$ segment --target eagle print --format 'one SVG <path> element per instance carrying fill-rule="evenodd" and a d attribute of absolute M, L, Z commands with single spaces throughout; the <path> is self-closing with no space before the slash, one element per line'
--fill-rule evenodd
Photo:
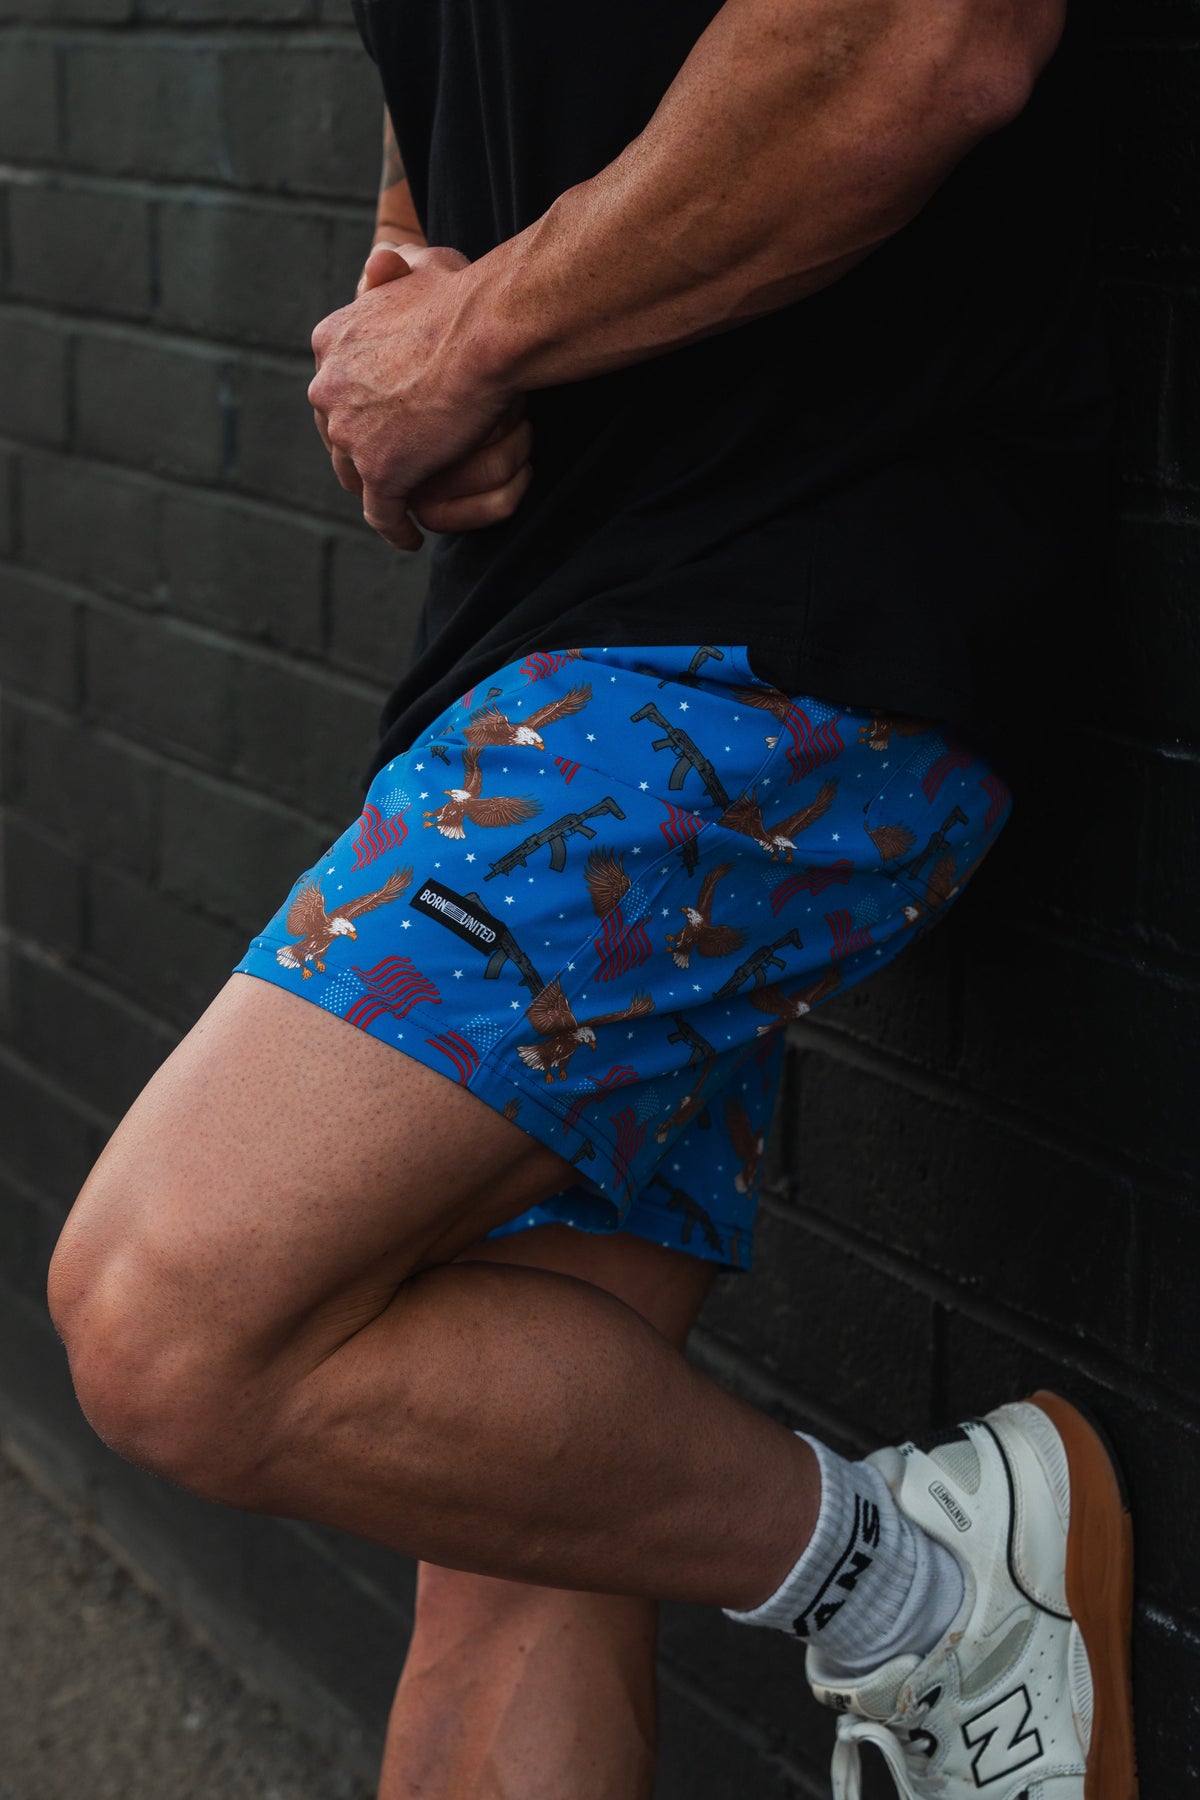
<path fill-rule="evenodd" d="M 304 885 L 292 900 L 286 919 L 286 931 L 301 941 L 276 949 L 275 956 L 278 964 L 289 971 L 299 968 L 303 978 L 308 980 L 314 971 L 306 964 L 313 963 L 318 972 L 326 972 L 323 958 L 336 936 L 357 937 L 353 919 L 398 898 L 412 883 L 413 871 L 410 865 L 394 872 L 382 887 L 327 911 L 320 883 L 314 882 Z"/>
<path fill-rule="evenodd" d="M 900 823 L 867 828 L 867 834 L 871 838 L 883 861 L 889 861 L 905 853 L 916 841 L 916 833 L 904 825 Z"/>
<path fill-rule="evenodd" d="M 742 1100 L 735 1094 L 726 1097 L 724 1109 L 725 1126 L 731 1143 L 741 1165 L 734 1177 L 734 1187 L 739 1194 L 746 1194 L 752 1190 L 756 1181 L 765 1141 L 762 1131 L 756 1132 L 747 1114 Z"/>
<path fill-rule="evenodd" d="M 542 1042 L 517 1046 L 517 1053 L 525 1066 L 544 1073 L 547 1084 L 555 1080 L 565 1080 L 570 1060 L 583 1045 L 595 1050 L 597 1027 L 647 1015 L 655 1010 L 655 1002 L 649 993 L 636 993 L 627 1008 L 577 1020 L 557 978 L 543 989 L 527 1009 L 526 1016 Z"/>
<path fill-rule="evenodd" d="M 477 747 L 502 746 L 546 748 L 541 733 L 543 728 L 579 711 L 592 699 L 591 683 L 580 683 L 558 698 L 530 712 L 522 722 L 515 723 L 495 705 L 485 705 L 471 714 L 464 733 L 469 743 Z"/>
<path fill-rule="evenodd" d="M 723 957 L 739 950 L 745 945 L 747 934 L 743 929 L 726 925 L 713 925 L 710 918 L 716 886 L 734 866 L 727 862 L 707 872 L 702 882 L 694 906 L 686 905 L 681 907 L 685 922 L 678 932 L 665 934 L 666 944 L 676 965 L 682 969 L 688 969 L 692 950 L 705 957 Z"/>
<path fill-rule="evenodd" d="M 824 815 L 833 803 L 839 785 L 837 777 L 825 781 L 812 803 L 767 827 L 753 789 L 743 794 L 725 810 L 718 822 L 722 827 L 748 835 L 774 858 L 791 862 L 796 838 Z"/>
<path fill-rule="evenodd" d="M 780 984 L 753 988 L 749 995 L 750 1004 L 760 1011 L 771 1016 L 771 1022 L 756 1027 L 756 1035 L 761 1036 L 777 1029 L 781 1025 L 803 1016 L 835 992 L 842 985 L 842 973 L 837 970 L 829 970 L 818 980 L 790 995 L 785 995 Z"/>
<path fill-rule="evenodd" d="M 480 765 L 480 749 L 469 744 L 463 751 L 463 782 L 460 787 L 444 790 L 450 798 L 440 809 L 425 812 L 423 816 L 425 828 L 435 827 L 444 837 L 462 840 L 466 835 L 464 825 L 466 821 L 482 827 L 500 827 L 527 821 L 541 811 L 541 802 L 528 797 L 499 796 L 487 797 L 481 796 L 482 776 Z"/>
<path fill-rule="evenodd" d="M 911 926 L 942 905 L 956 893 L 960 884 L 955 878 L 956 858 L 953 852 L 945 851 L 935 859 L 928 878 L 923 899 L 909 903 L 903 908 L 905 917 Z"/>
<path fill-rule="evenodd" d="M 597 980 L 611 980 L 641 965 L 653 952 L 644 920 L 650 906 L 644 895 L 636 890 L 627 909 L 622 906 L 633 884 L 624 869 L 623 857 L 599 846 L 588 853 L 584 875 L 594 911 L 602 921 L 602 931 L 593 942 L 598 958 Z"/>
<path fill-rule="evenodd" d="M 916 736 L 933 728 L 931 722 L 905 715 L 877 715 L 858 727 L 858 742 L 867 744 L 872 751 L 881 752 L 887 750 L 893 735 L 899 738 Z"/>

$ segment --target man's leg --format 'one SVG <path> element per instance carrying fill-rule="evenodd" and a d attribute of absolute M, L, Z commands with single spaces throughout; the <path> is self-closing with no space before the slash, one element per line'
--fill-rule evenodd
<path fill-rule="evenodd" d="M 422 1564 L 419 1569 L 416 1625 L 390 1722 L 378 1800 L 496 1800 L 515 1795 L 534 1800 L 645 1800 L 653 1790 L 657 1712 L 654 1669 L 657 1611 L 654 1601 L 512 1583 Z M 550 1225 L 474 1247 L 464 1254 L 573 1274 L 619 1296 L 680 1348 L 711 1281 L 715 1266 L 626 1233 L 602 1236 Z"/>
<path fill-rule="evenodd" d="M 134 1104 L 87 1182 L 55 1253 L 49 1293 L 83 1404 L 97 1430 L 129 1458 L 230 1503 L 330 1524 L 436 1563 L 543 1584 L 750 1607 L 776 1588 L 811 1531 L 819 1499 L 814 1454 L 801 1439 L 711 1383 L 631 1307 L 594 1286 L 548 1270 L 451 1260 L 493 1227 L 574 1179 L 563 1160 L 449 1080 L 273 985 L 234 975 Z"/>

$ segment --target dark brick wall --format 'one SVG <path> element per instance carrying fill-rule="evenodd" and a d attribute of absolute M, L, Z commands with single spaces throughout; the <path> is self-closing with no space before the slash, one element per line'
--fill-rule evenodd
<path fill-rule="evenodd" d="M 293 876 L 356 811 L 381 696 L 404 658 L 423 575 L 368 534 L 331 477 L 305 402 L 311 324 L 351 294 L 372 218 L 380 106 L 342 0 L 0 0 L 0 759 L 4 869 L 0 998 L 0 1424 L 198 1624 L 369 1772 L 408 1622 L 408 1572 L 394 1559 L 335 1535 L 210 1508 L 115 1461 L 80 1426 L 42 1300 L 45 1263 L 65 1209 L 115 1121 L 209 998 Z M 1200 1228 L 1193 1087 L 1200 1022 L 1200 724 L 1200 151 L 1200 7 L 1192 0 L 1104 4 L 1105 270 L 1120 400 L 1122 491 L 1108 580 L 1051 748 L 1068 778 L 1054 804 L 1030 797 L 968 898 L 909 957 L 795 1032 L 753 1285 L 720 1283 L 695 1340 L 695 1355 L 720 1378 L 784 1418 L 860 1448 L 1046 1383 L 1083 1398 L 1107 1420 L 1126 1464 L 1141 1524 L 1137 1670 L 1146 1794 L 1180 1794 L 1200 1772 L 1200 1561 L 1191 1524 L 1200 1472 L 1200 1350 L 1193 1294 Z M 674 1608 L 664 1622 L 665 1800 L 822 1794 L 830 1719 L 799 1699 L 800 1670 L 772 1636 L 739 1632 L 714 1614 Z"/>

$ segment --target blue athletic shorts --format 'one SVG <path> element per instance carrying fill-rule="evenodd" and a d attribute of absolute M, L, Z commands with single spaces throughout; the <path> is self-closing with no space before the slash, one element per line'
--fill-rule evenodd
<path fill-rule="evenodd" d="M 290 989 L 460 1083 L 576 1166 L 575 1184 L 492 1235 L 555 1221 L 594 1231 L 626 1230 L 729 1267 L 748 1268 L 761 1157 L 781 1071 L 783 1026 L 889 962 L 957 897 L 1012 810 L 1009 789 L 990 766 L 934 723 L 869 714 L 778 691 L 752 675 L 743 647 L 690 645 L 543 652 L 509 665 L 447 709 L 373 780 L 361 814 L 294 887 L 235 968 Z"/>

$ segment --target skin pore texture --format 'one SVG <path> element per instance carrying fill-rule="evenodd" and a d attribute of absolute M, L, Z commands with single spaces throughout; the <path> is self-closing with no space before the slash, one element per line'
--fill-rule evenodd
<path fill-rule="evenodd" d="M 677 1346 L 703 1290 L 687 1266 L 644 1293 L 642 1252 L 624 1245 L 620 1267 L 571 1234 L 494 1254 L 477 1248 L 486 1231 L 571 1183 L 570 1166 L 447 1079 L 283 989 L 235 974 L 144 1089 L 102 1153 L 65 1225 L 50 1271 L 49 1300 L 86 1416 L 121 1454 L 190 1488 L 238 1506 L 330 1524 L 425 1560 L 417 1636 L 397 1697 L 382 1795 L 456 1800 L 624 1800 L 650 1792 L 652 1597 L 750 1609 L 776 1588 L 808 1540 L 820 1498 L 812 1450 L 782 1426 L 728 1395 L 685 1362 Z M 642 134 L 606 170 L 562 195 L 539 221 L 474 263 L 412 235 L 406 182 L 385 184 L 377 240 L 401 234 L 400 254 L 376 244 L 358 297 L 317 326 L 311 400 L 339 480 L 362 496 L 365 519 L 398 548 L 414 548 L 429 529 L 488 523 L 518 505 L 531 448 L 519 412 L 523 392 L 642 360 L 825 287 L 911 217 L 969 147 L 1017 113 L 1062 24 L 1060 0 L 726 0 Z"/>

